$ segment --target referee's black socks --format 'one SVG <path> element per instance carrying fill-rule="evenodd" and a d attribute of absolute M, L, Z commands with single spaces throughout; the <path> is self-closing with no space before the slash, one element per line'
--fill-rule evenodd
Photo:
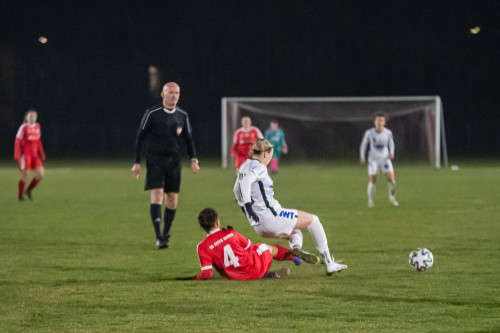
<path fill-rule="evenodd" d="M 165 238 L 168 237 L 173 221 L 175 217 L 176 210 L 174 208 L 173 210 L 171 209 L 165 208 L 164 217 L 164 226 L 163 235 Z"/>
<path fill-rule="evenodd" d="M 155 230 L 157 240 L 161 234 L 161 204 L 151 204 L 150 207 L 150 214 L 153 225 Z"/>

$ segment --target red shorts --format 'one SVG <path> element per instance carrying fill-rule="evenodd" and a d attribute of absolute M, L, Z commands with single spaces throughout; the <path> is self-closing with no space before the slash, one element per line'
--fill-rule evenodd
<path fill-rule="evenodd" d="M 252 265 L 247 265 L 244 267 L 240 266 L 238 269 L 224 272 L 229 276 L 230 279 L 241 280 L 249 280 L 258 279 L 264 277 L 269 270 L 271 266 L 273 258 L 269 245 L 258 243 L 254 245 L 254 249 L 247 254 L 253 258 L 248 262 Z"/>
<path fill-rule="evenodd" d="M 242 154 L 237 154 L 235 158 L 235 164 L 237 168 L 241 168 L 240 167 L 247 158 L 248 160 L 248 154 L 244 155 Z"/>
<path fill-rule="evenodd" d="M 256 262 L 260 261 L 257 269 L 259 272 L 259 276 L 260 278 L 264 277 L 271 267 L 273 259 L 273 256 L 270 247 L 265 244 L 258 243 L 254 245 L 257 248 L 256 253 L 257 251 L 257 256 L 255 256 Z"/>
<path fill-rule="evenodd" d="M 43 166 L 41 159 L 37 156 L 26 155 L 22 155 L 20 159 L 18 160 L 20 171 L 26 170 L 32 170 Z"/>

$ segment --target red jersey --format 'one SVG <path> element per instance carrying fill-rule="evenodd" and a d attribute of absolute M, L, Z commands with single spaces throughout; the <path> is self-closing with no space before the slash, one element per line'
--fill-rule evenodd
<path fill-rule="evenodd" d="M 257 128 L 253 126 L 248 130 L 246 130 L 242 127 L 236 130 L 233 137 L 233 144 L 231 152 L 231 155 L 235 155 L 236 153 L 247 156 L 251 148 L 255 141 L 259 138 L 263 138 L 261 131 Z"/>
<path fill-rule="evenodd" d="M 233 138 L 233 143 L 231 151 L 231 156 L 236 155 L 235 164 L 238 169 L 244 161 L 248 158 L 248 155 L 255 141 L 259 138 L 264 138 L 261 132 L 258 128 L 251 126 L 250 130 L 246 130 L 242 127 L 235 131 Z"/>
<path fill-rule="evenodd" d="M 226 230 L 217 230 L 207 236 L 205 240 L 198 244 L 197 250 L 201 265 L 201 273 L 194 277 L 195 280 L 209 279 L 212 275 L 212 268 L 216 269 L 222 277 L 226 279 L 245 280 L 257 279 L 263 277 L 270 269 L 273 257 L 270 248 L 265 244 L 252 244 L 252 242 L 233 229 Z"/>
<path fill-rule="evenodd" d="M 38 157 L 45 160 L 45 155 L 41 141 L 41 134 L 40 125 L 37 123 L 33 125 L 26 124 L 22 124 L 19 129 L 16 136 L 14 158 L 19 160 L 21 156 Z"/>

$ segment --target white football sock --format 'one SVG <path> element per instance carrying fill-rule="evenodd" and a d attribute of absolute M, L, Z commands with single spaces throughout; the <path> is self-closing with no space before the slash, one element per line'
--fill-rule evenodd
<path fill-rule="evenodd" d="M 388 182 L 388 187 L 389 197 L 391 198 L 395 197 L 396 183 L 394 182 L 395 183 Z"/>
<path fill-rule="evenodd" d="M 311 224 L 308 228 L 311 234 L 317 249 L 322 255 L 324 259 L 327 264 L 331 262 L 333 258 L 331 256 L 329 251 L 328 244 L 325 232 L 323 227 L 317 216 L 313 214 L 313 220 Z"/>
<path fill-rule="evenodd" d="M 376 185 L 373 183 L 369 182 L 368 185 L 367 191 L 369 202 L 373 202 L 373 198 L 375 193 Z"/>
<path fill-rule="evenodd" d="M 301 249 L 303 244 L 303 236 L 302 232 L 298 229 L 295 229 L 290 236 L 289 241 L 290 249 L 297 248 Z"/>

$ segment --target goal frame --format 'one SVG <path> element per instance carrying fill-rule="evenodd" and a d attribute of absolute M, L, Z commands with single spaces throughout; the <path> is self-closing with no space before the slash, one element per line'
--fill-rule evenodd
<path fill-rule="evenodd" d="M 441 156 L 443 160 L 444 167 L 448 168 L 448 160 L 443 110 L 442 102 L 440 96 L 436 95 L 432 96 L 371 96 L 349 97 L 223 97 L 221 100 L 221 150 L 222 168 L 226 169 L 228 165 L 231 138 L 228 133 L 228 114 L 231 113 L 232 124 L 231 128 L 237 128 L 238 113 L 237 102 L 249 102 L 256 103 L 263 102 L 267 103 L 272 102 L 288 103 L 301 102 L 373 102 L 396 102 L 415 101 L 430 102 L 434 103 L 435 126 L 434 131 L 435 138 L 434 147 L 435 154 L 434 159 L 435 168 L 441 168 Z M 230 103 L 237 107 L 229 108 Z"/>

